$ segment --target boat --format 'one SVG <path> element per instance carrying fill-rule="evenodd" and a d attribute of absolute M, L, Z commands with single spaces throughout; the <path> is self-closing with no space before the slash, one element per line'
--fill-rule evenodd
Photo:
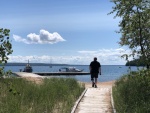
<path fill-rule="evenodd" d="M 29 61 L 28 59 L 28 63 L 27 63 L 25 68 L 24 68 L 23 72 L 32 72 L 33 70 L 29 63 Z"/>
<path fill-rule="evenodd" d="M 82 72 L 83 70 L 78 69 L 74 67 L 62 67 L 64 68 L 60 68 L 59 71 L 60 72 Z"/>

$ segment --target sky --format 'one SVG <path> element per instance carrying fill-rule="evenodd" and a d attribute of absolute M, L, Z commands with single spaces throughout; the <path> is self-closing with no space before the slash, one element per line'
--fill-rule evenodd
<path fill-rule="evenodd" d="M 28 60 L 32 63 L 52 63 L 65 64 L 88 65 L 93 59 L 93 57 L 97 57 L 99 62 L 103 65 L 125 65 L 126 61 L 120 57 L 121 55 L 130 51 L 120 46 L 118 43 L 120 39 L 121 35 L 116 33 L 119 29 L 118 25 L 120 20 L 119 18 L 114 18 L 114 14 L 108 15 L 109 12 L 111 12 L 114 5 L 110 0 L 10 0 L 9 2 L 5 0 L 0 0 L 1 5 L 0 16 L 0 28 L 5 28 L 10 29 L 10 38 L 12 45 L 13 53 L 9 57 L 8 62 L 27 62 Z"/>

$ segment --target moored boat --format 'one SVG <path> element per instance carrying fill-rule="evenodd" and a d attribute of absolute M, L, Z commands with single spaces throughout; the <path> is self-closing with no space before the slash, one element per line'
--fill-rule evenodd
<path fill-rule="evenodd" d="M 74 67 L 62 67 L 64 68 L 60 68 L 59 71 L 60 72 L 82 72 L 83 70 L 78 69 Z"/>
<path fill-rule="evenodd" d="M 28 59 L 28 63 L 27 63 L 25 68 L 24 68 L 23 72 L 32 72 L 33 70 L 31 65 L 30 67 L 29 61 Z"/>

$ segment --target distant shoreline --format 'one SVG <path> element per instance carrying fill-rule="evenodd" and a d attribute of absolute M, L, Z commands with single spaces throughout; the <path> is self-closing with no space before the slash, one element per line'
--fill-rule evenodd
<path fill-rule="evenodd" d="M 57 64 L 43 63 L 30 63 L 31 66 L 87 66 L 89 65 L 77 64 Z M 4 65 L 6 66 L 24 66 L 28 63 L 8 63 L 6 64 Z M 112 66 L 126 66 L 124 65 L 109 65 Z M 0 64 L 1 67 L 3 65 L 1 64 Z M 101 65 L 104 66 L 106 65 Z"/>
<path fill-rule="evenodd" d="M 29 63 L 31 66 L 67 66 L 69 64 L 56 64 L 42 63 Z M 25 66 L 27 63 L 8 63 L 4 66 Z"/>

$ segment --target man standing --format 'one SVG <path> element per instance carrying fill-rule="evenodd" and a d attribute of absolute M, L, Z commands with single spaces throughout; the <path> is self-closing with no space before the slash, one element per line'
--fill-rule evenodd
<path fill-rule="evenodd" d="M 97 84 L 98 72 L 101 76 L 101 66 L 99 62 L 98 62 L 96 57 L 94 57 L 94 61 L 91 62 L 89 67 L 91 75 L 92 87 L 93 87 L 97 88 Z"/>

